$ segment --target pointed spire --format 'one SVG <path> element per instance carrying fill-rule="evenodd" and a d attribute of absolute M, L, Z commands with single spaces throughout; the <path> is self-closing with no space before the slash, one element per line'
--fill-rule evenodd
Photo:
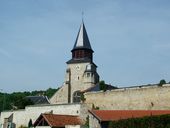
<path fill-rule="evenodd" d="M 82 19 L 82 23 L 79 30 L 75 43 L 73 48 L 72 51 L 78 49 L 88 49 L 93 51 L 90 44 L 87 33 L 85 27 L 83 20 Z"/>
<path fill-rule="evenodd" d="M 76 63 L 88 62 L 92 63 L 93 61 L 93 51 L 90 44 L 87 33 L 85 27 L 83 20 L 79 30 L 74 46 L 72 50 L 71 49 L 72 55 L 72 59 L 67 62 L 67 64 Z"/>

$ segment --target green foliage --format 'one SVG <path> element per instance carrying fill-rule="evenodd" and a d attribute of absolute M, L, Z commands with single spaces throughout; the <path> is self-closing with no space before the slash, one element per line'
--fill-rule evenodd
<path fill-rule="evenodd" d="M 33 126 L 32 119 L 30 119 L 28 125 L 29 128 Z"/>
<path fill-rule="evenodd" d="M 84 127 L 85 128 L 89 128 L 89 116 L 86 117 L 86 121 Z"/>
<path fill-rule="evenodd" d="M 163 86 L 161 85 L 166 84 L 166 82 L 163 78 L 161 81 L 160 79 L 159 86 Z"/>
<path fill-rule="evenodd" d="M 44 94 L 49 98 L 51 98 L 54 94 L 54 93 L 58 91 L 59 87 L 58 89 L 54 89 L 50 88 L 46 90 Z"/>
<path fill-rule="evenodd" d="M 107 87 L 105 83 L 106 82 L 102 80 L 102 81 L 99 82 L 99 86 L 100 90 L 106 91 Z"/>
<path fill-rule="evenodd" d="M 18 109 L 22 109 L 26 107 L 25 106 L 34 104 L 29 100 L 24 98 L 27 96 L 30 96 L 45 95 L 49 98 L 51 98 L 51 96 L 59 89 L 54 89 L 50 88 L 45 91 L 36 91 L 28 92 L 30 91 L 20 92 L 14 92 L 10 94 L 6 93 L 1 93 L 0 91 L 0 112 L 4 110 Z"/>
<path fill-rule="evenodd" d="M 15 103 L 14 101 L 14 106 L 18 106 L 15 108 L 20 109 L 24 109 L 25 107 L 25 106 L 29 105 L 33 105 L 34 103 L 29 99 L 23 98 L 18 99 Z"/>
<path fill-rule="evenodd" d="M 108 124 L 108 128 L 113 128 L 114 125 L 112 121 L 111 120 Z"/>
<path fill-rule="evenodd" d="M 94 110 L 99 110 L 100 109 L 97 105 L 96 107 L 93 103 L 92 108 Z"/>
<path fill-rule="evenodd" d="M 83 93 L 81 93 L 81 101 L 83 102 L 87 99 L 85 98 Z"/>
<path fill-rule="evenodd" d="M 170 115 L 162 115 L 160 116 L 154 116 L 139 118 L 134 118 L 123 120 L 111 122 L 109 122 L 108 127 L 109 128 L 170 128 Z"/>

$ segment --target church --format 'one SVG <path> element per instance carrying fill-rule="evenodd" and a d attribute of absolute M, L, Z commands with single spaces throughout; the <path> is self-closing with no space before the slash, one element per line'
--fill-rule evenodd
<path fill-rule="evenodd" d="M 26 126 L 28 126 L 29 122 L 33 122 L 35 127 L 40 127 L 48 125 L 48 126 L 53 127 L 76 128 L 85 127 L 83 126 L 87 120 L 88 114 L 88 110 L 92 109 L 92 105 L 87 105 L 84 103 L 82 103 L 82 95 L 86 92 L 95 88 L 99 86 L 99 76 L 97 72 L 97 65 L 93 61 L 93 50 L 90 43 L 86 30 L 85 26 L 82 20 L 75 43 L 71 51 L 72 55 L 72 58 L 66 62 L 67 66 L 65 76 L 64 83 L 56 93 L 52 97 L 49 101 L 50 104 L 39 104 L 28 106 L 23 110 L 15 110 L 5 111 L 1 113 L 0 119 L 0 123 L 2 128 L 16 128 Z M 42 123 L 41 120 L 45 120 Z"/>
<path fill-rule="evenodd" d="M 93 54 L 94 52 L 90 43 L 86 29 L 83 21 L 82 20 L 77 36 L 75 43 L 71 51 L 72 56 L 71 59 L 66 62 L 67 66 L 65 73 L 64 83 L 54 95 L 49 100 L 50 104 L 39 104 L 35 105 L 27 106 L 22 110 L 13 110 L 5 111 L 1 112 L 0 117 L 0 128 L 15 128 L 33 126 L 39 128 L 53 128 L 51 127 L 60 128 L 87 128 L 87 122 L 90 128 L 103 128 L 107 127 L 109 122 L 115 120 L 127 119 L 133 117 L 139 117 L 155 115 L 170 114 L 170 84 L 164 84 L 160 86 L 159 84 L 127 87 L 121 88 L 116 88 L 110 85 L 104 84 L 105 88 L 103 91 L 100 87 L 100 77 L 97 71 L 97 65 L 93 61 Z"/>

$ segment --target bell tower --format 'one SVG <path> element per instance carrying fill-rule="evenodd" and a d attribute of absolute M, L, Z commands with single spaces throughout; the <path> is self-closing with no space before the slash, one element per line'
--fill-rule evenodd
<path fill-rule="evenodd" d="M 97 67 L 93 61 L 93 52 L 94 52 L 91 47 L 91 46 L 86 30 L 85 26 L 83 21 L 82 20 L 75 43 L 72 50 L 71 49 L 72 56 L 70 60 L 66 62 L 67 64 L 67 66 L 65 78 L 63 86 L 58 90 L 54 96 L 50 99 L 51 103 L 59 103 L 57 104 L 64 103 L 77 103 L 81 102 L 81 97 L 82 91 L 84 91 L 96 85 L 99 81 L 99 76 L 97 72 Z"/>
<path fill-rule="evenodd" d="M 70 95 L 70 97 L 69 101 L 72 102 L 80 102 L 80 97 L 81 91 L 83 91 L 95 85 L 99 82 L 99 76 L 97 72 L 97 66 L 94 64 L 93 59 L 93 52 L 94 52 L 91 47 L 91 46 L 86 30 L 84 23 L 85 22 L 82 22 L 74 45 L 72 51 L 71 49 L 72 54 L 72 58 L 67 62 L 67 70 L 66 75 L 67 79 L 65 83 L 69 83 L 67 88 L 71 88 L 68 91 L 68 95 Z M 69 78 L 67 77 L 70 76 Z"/>
<path fill-rule="evenodd" d="M 76 39 L 73 49 L 71 50 L 72 54 L 72 60 L 79 60 L 84 59 L 88 60 L 92 62 L 93 60 L 93 51 L 90 44 L 87 34 L 85 27 L 83 21 L 79 30 L 79 32 Z"/>

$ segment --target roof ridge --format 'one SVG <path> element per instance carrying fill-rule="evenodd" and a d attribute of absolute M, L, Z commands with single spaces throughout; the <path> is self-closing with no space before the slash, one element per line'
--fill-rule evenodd
<path fill-rule="evenodd" d="M 46 113 L 41 114 L 44 115 L 51 115 L 64 116 L 76 117 L 80 117 L 77 115 L 70 115 L 58 114 Z"/>

